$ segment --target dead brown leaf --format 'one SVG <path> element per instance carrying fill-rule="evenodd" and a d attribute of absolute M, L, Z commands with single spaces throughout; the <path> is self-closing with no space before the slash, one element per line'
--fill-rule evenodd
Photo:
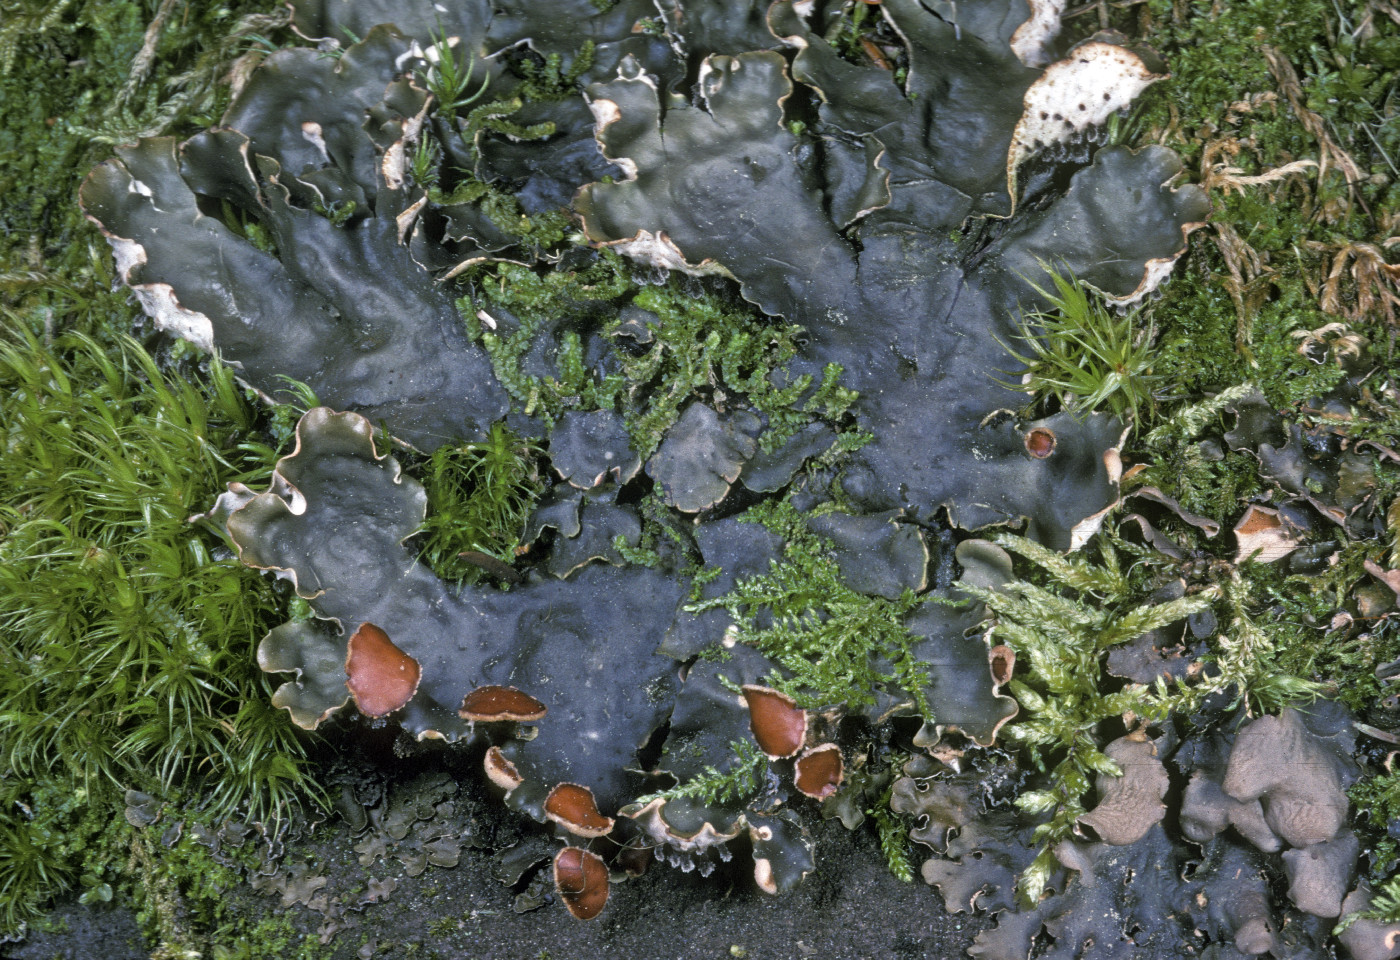
<path fill-rule="evenodd" d="M 1261 43 L 1260 48 L 1280 89 L 1301 124 L 1319 144 L 1318 179 L 1323 180 L 1330 169 L 1335 168 L 1341 171 L 1355 197 L 1354 186 L 1366 178 L 1358 164 L 1331 136 L 1322 117 L 1309 109 L 1298 76 L 1291 63 L 1278 49 Z"/>
<path fill-rule="evenodd" d="M 1283 522 L 1277 510 L 1257 505 L 1250 505 L 1245 514 L 1234 529 L 1239 548 L 1234 562 L 1238 564 L 1251 558 L 1260 563 L 1269 563 L 1288 555 L 1300 545 L 1300 539 Z"/>
<path fill-rule="evenodd" d="M 1345 317 L 1355 322 L 1374 320 L 1382 315 L 1389 324 L 1396 323 L 1396 307 L 1400 305 L 1400 264 L 1388 264 L 1380 246 L 1364 242 L 1349 242 L 1339 247 L 1308 243 L 1309 249 L 1331 256 L 1331 267 L 1323 284 L 1319 305 L 1324 312 Z M 1400 237 L 1390 237 L 1381 246 L 1390 247 L 1400 242 Z M 1349 276 L 1351 285 L 1343 283 Z"/>

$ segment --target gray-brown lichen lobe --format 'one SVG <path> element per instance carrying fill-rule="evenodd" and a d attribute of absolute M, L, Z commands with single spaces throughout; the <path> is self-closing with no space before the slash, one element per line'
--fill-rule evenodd
<path fill-rule="evenodd" d="M 1044 306 L 1032 286 L 1044 262 L 1058 263 L 1116 300 L 1134 302 L 1162 279 L 1208 208 L 1168 150 L 1093 149 L 1088 134 L 1163 73 L 1148 55 L 1099 37 L 1072 50 L 1055 48 L 1053 5 L 997 0 L 933 9 L 911 0 L 886 0 L 877 9 L 903 47 L 905 77 L 845 61 L 824 37 L 832 12 L 804 3 L 667 2 L 655 36 L 650 2 L 405 4 L 295 2 L 296 28 L 335 55 L 301 47 L 272 53 L 215 129 L 184 142 L 143 141 L 93 172 L 82 202 L 118 250 L 122 274 L 159 324 L 223 353 L 253 386 L 276 398 L 283 376 L 307 382 L 327 406 L 308 412 L 266 492 L 233 489 L 218 507 L 244 562 L 290 579 L 317 618 L 275 629 L 258 648 L 264 670 L 294 674 L 273 699 L 307 729 L 342 716 L 350 698 L 368 716 L 388 715 L 415 737 L 487 744 L 485 771 L 510 806 L 559 831 L 555 887 L 576 916 L 596 916 L 608 894 L 605 857 L 640 846 L 702 871 L 745 835 L 762 890 L 788 890 L 817 864 L 802 818 L 859 772 L 855 750 L 892 719 L 910 716 L 915 747 L 931 749 L 949 730 L 989 745 L 1017 708 L 1002 691 L 1016 655 L 988 651 L 980 605 L 920 605 L 900 621 L 926 674 L 927 717 L 895 682 L 882 684 L 865 711 L 834 702 L 808 709 L 775 688 L 791 671 L 733 638 L 726 611 L 686 609 L 723 591 L 693 577 L 712 566 L 727 591 L 782 559 L 784 539 L 733 520 L 751 502 L 785 493 L 801 499 L 851 591 L 887 601 L 929 593 L 939 530 L 1024 522 L 1030 535 L 1059 550 L 1084 543 L 1117 495 L 1122 425 L 1110 418 L 992 416 L 1023 399 L 994 379 L 1023 310 Z M 577 396 L 546 423 L 500 379 L 501 361 L 483 342 L 521 319 L 487 311 L 471 271 L 495 262 L 525 263 L 542 278 L 597 262 L 607 248 L 670 271 L 731 278 L 748 302 L 805 330 L 780 387 L 839 365 L 856 398 L 853 424 L 874 438 L 829 469 L 837 424 L 812 407 L 775 451 L 757 441 L 773 425 L 744 390 L 716 382 L 687 383 L 677 417 L 645 460 L 628 432 L 636 386 L 612 407 Z M 519 581 L 509 591 L 441 583 L 405 545 L 424 518 L 425 495 L 374 442 L 374 424 L 421 450 L 478 439 L 510 410 L 511 423 L 545 441 L 557 479 L 525 531 Z M 1055 851 L 1082 876 L 1118 876 L 1144 843 L 1165 850 L 1163 774 L 1150 744 L 1132 740 L 1109 755 L 1144 763 L 1082 821 L 1100 840 Z M 1007 881 L 1023 864 L 1015 823 L 969 819 L 970 801 L 953 791 L 921 830 L 967 871 L 924 867 L 962 909 L 1011 902 Z M 509 58 L 578 66 L 578 91 L 521 101 L 514 133 L 453 115 L 429 95 L 435 35 L 478 64 L 485 102 L 509 102 L 525 89 Z M 571 342 L 590 385 L 618 376 L 619 352 L 643 348 L 656 333 L 634 315 L 628 328 L 584 311 L 551 319 L 517 364 L 556 374 Z M 541 248 L 492 217 L 488 192 L 511 193 L 531 216 L 569 203 L 588 245 Z M 666 796 L 666 787 L 738 773 L 734 742 L 751 747 L 765 779 L 743 798 Z M 1267 795 L 1266 829 L 1314 845 L 1338 841 L 1300 820 L 1286 796 L 1240 789 L 1239 805 Z M 1301 900 L 1331 906 L 1335 886 L 1313 864 L 1343 859 L 1329 847 L 1295 866 Z M 644 499 L 678 532 L 643 566 Z M 1034 926 L 1068 942 L 1076 913 L 1043 907 Z M 956 557 L 995 580 L 995 565 L 969 540 Z M 1258 823 L 1242 814 L 1207 812 L 1198 823 Z M 524 122 L 553 125 L 538 142 L 517 136 Z M 256 221 L 271 244 L 255 244 L 244 222 Z M 1074 160 L 1046 159 L 1074 139 Z M 897 786 L 910 811 L 929 805 Z"/>

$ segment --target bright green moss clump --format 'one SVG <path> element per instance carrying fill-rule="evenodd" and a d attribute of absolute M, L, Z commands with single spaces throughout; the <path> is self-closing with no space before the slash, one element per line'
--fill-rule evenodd
<path fill-rule="evenodd" d="M 582 268 L 541 273 L 512 263 L 493 264 L 479 269 L 473 279 L 474 295 L 456 301 L 468 330 L 481 339 L 498 378 L 524 413 L 552 420 L 567 410 L 616 409 L 623 414 L 635 448 L 644 457 L 650 456 L 694 396 L 740 396 L 767 418 L 768 428 L 759 438 L 760 446 L 769 451 L 817 417 L 839 422 L 856 398 L 854 392 L 840 386 L 840 365 L 828 365 L 819 381 L 808 374 L 787 379 L 779 372 L 795 355 L 800 327 L 773 321 L 714 286 L 675 274 L 654 285 L 639 284 L 635 267 L 607 250 Z M 570 325 L 600 323 L 615 342 L 613 372 L 598 379 L 589 374 L 580 337 Z M 529 372 L 529 358 L 552 365 L 555 373 L 542 375 Z M 863 441 L 852 430 L 841 441 L 847 450 Z"/>
<path fill-rule="evenodd" d="M 1153 408 L 1161 377 L 1151 372 L 1155 357 L 1150 330 L 1140 330 L 1136 309 L 1120 314 L 1109 311 L 1084 284 L 1049 267 L 1047 271 L 1053 292 L 1037 285 L 1036 289 L 1054 309 L 1024 316 L 1021 335 L 1014 343 L 1004 344 L 1015 360 L 1025 368 L 1022 384 L 1003 383 L 1010 389 L 1023 389 L 1042 399 L 1053 398 L 1059 406 L 1082 418 L 1097 410 L 1106 410 L 1124 422 L 1136 423 Z"/>
<path fill-rule="evenodd" d="M 848 586 L 829 553 L 829 543 L 809 530 L 802 514 L 786 500 L 761 503 L 740 516 L 742 522 L 760 523 L 785 538 L 784 557 L 767 573 L 740 581 L 731 593 L 687 607 L 694 612 L 725 608 L 739 625 L 736 639 L 754 647 L 792 672 L 792 678 L 768 677 L 767 683 L 793 697 L 801 707 L 816 708 L 835 703 L 855 708 L 873 703 L 877 689 L 892 682 L 911 697 L 923 717 L 933 716 L 925 691 L 930 676 L 911 651 L 918 641 L 904 625 L 904 619 L 925 600 L 908 589 L 896 600 L 861 595 Z M 758 629 L 753 616 L 763 608 L 772 612 L 772 626 Z M 891 664 L 889 675 L 877 669 L 872 653 Z"/>
<path fill-rule="evenodd" d="M 486 554 L 505 563 L 513 562 L 515 546 L 544 484 L 539 475 L 539 448 L 514 436 L 504 424 L 497 423 L 483 441 L 439 447 L 416 472 L 428 495 L 428 512 L 422 531 L 421 556 L 439 576 L 449 580 L 479 579 L 480 567 L 459 555 L 471 551 Z"/>
<path fill-rule="evenodd" d="M 282 614 L 283 603 L 269 582 L 231 557 L 218 538 L 188 525 L 188 516 L 207 506 L 229 481 L 265 477 L 276 454 L 262 443 L 254 411 L 224 366 L 214 363 L 203 376 L 166 374 L 134 340 L 103 341 L 69 332 L 46 344 L 10 315 L 0 350 L 0 432 L 8 445 L 0 467 L 0 709 L 7 809 L 56 787 L 71 795 L 81 790 L 91 804 L 116 804 L 127 786 L 161 793 L 197 782 L 210 810 L 258 818 L 276 816 L 317 791 L 307 777 L 304 745 L 269 702 L 269 685 L 253 661 L 253 644 Z M 69 884 L 77 872 L 62 842 L 38 838 L 38 819 L 13 826 L 3 841 L 15 859 L 32 865 L 9 875 L 15 898 L 3 919 L 10 926 L 44 896 Z"/>
<path fill-rule="evenodd" d="M 0 368 L 0 710 L 0 803 L 0 931 L 8 933 L 63 891 L 78 890 L 85 903 L 109 899 L 134 885 L 127 872 L 129 829 L 120 814 L 123 788 L 138 787 L 171 798 L 183 788 L 199 795 L 209 814 L 270 817 L 317 793 L 308 777 L 304 746 L 268 701 L 269 686 L 253 661 L 253 645 L 268 627 L 285 618 L 285 602 L 265 580 L 235 561 L 219 539 L 186 523 L 232 480 L 265 478 L 276 453 L 262 440 L 280 426 L 248 401 L 222 365 L 201 369 L 179 348 L 158 361 L 126 336 L 137 313 L 125 292 L 114 293 L 104 245 L 73 201 L 80 179 L 114 141 L 207 125 L 222 111 L 229 89 L 218 83 L 234 59 L 261 45 L 255 36 L 286 20 L 269 2 L 166 6 L 147 58 L 140 55 L 158 5 L 97 0 L 20 0 L 5 4 L 0 36 Z"/>

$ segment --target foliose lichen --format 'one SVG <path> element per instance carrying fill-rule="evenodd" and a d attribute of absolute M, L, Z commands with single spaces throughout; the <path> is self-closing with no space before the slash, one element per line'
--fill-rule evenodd
<path fill-rule="evenodd" d="M 1057 264 L 1119 305 L 1136 304 L 1164 279 L 1208 205 L 1167 149 L 1098 148 L 1096 130 L 1165 72 L 1154 56 L 1107 34 L 1058 49 L 1055 4 L 1001 0 L 955 6 L 888 0 L 878 10 L 900 43 L 898 72 L 850 63 L 824 37 L 839 12 L 823 3 L 730 4 L 621 2 L 385 4 L 294 2 L 295 28 L 319 44 L 275 51 L 248 80 L 218 127 L 185 141 L 143 140 L 92 172 L 81 199 L 116 251 L 120 273 L 159 325 L 220 354 L 273 400 L 292 377 L 320 396 L 263 493 L 238 484 L 214 508 L 244 562 L 287 579 L 315 616 L 271 631 L 258 651 L 264 670 L 294 674 L 273 699 L 308 730 L 357 709 L 371 723 L 388 717 L 414 737 L 486 744 L 485 771 L 511 806 L 556 831 L 555 888 L 576 916 L 596 916 L 607 897 L 608 868 L 646 848 L 684 868 L 707 869 L 747 835 L 760 888 L 780 893 L 816 866 L 800 812 L 835 793 L 883 723 L 908 716 L 923 749 L 951 730 L 988 745 L 1017 708 L 1001 691 L 1015 658 L 980 635 L 985 609 L 951 585 L 951 572 L 997 565 L 950 533 L 1013 523 L 1056 550 L 1083 545 L 1118 495 L 1121 423 L 1109 415 L 1021 418 L 1024 395 L 997 381 L 1022 317 L 1044 309 L 1043 264 Z M 401 470 L 376 426 L 420 452 L 481 440 L 499 423 L 544 447 L 551 481 L 523 530 L 509 588 L 442 582 L 415 555 L 428 498 Z M 829 553 L 841 587 L 811 596 L 794 576 Z M 869 624 L 876 639 L 824 654 L 823 628 Z"/>

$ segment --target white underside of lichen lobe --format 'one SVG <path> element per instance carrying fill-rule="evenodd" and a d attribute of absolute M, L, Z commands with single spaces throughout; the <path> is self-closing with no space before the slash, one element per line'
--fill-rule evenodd
<path fill-rule="evenodd" d="M 588 106 L 595 120 L 595 135 L 601 147 L 603 132 L 611 124 L 621 119 L 621 112 L 617 102 L 604 98 L 599 98 L 588 101 Z M 636 162 L 626 157 L 608 157 L 610 162 L 622 169 L 625 180 L 637 180 L 638 172 Z"/>
<path fill-rule="evenodd" d="M 211 321 L 204 314 L 187 309 L 180 305 L 172 287 L 165 283 L 138 284 L 131 281 L 131 272 L 147 263 L 145 248 L 133 240 L 109 235 L 108 240 L 113 250 L 118 273 L 128 284 L 137 297 L 145 313 L 151 318 L 158 328 L 188 341 L 206 352 L 212 352 L 214 348 L 214 335 Z"/>
<path fill-rule="evenodd" d="M 397 191 L 404 187 L 408 174 L 408 148 L 418 142 L 424 122 L 432 104 L 430 100 L 425 100 L 419 112 L 415 116 L 403 119 L 401 136 L 385 150 L 380 166 L 381 175 L 388 190 Z"/>
<path fill-rule="evenodd" d="M 1073 526 L 1071 533 L 1070 554 L 1084 547 L 1098 533 L 1105 519 L 1121 502 L 1121 498 L 1115 500 L 1103 509 L 1081 520 Z M 1121 450 L 1129 436 L 1129 430 L 1125 429 L 1114 446 L 1105 451 L 1102 456 L 1108 481 L 1117 490 L 1123 477 Z"/>
<path fill-rule="evenodd" d="M 1059 34 L 1061 26 L 1060 19 L 1066 4 L 1065 0 L 1029 0 L 1030 16 L 1014 33 L 1010 42 L 1011 48 L 1021 62 L 1029 67 L 1041 67 L 1051 62 L 1050 45 Z"/>
<path fill-rule="evenodd" d="M 654 234 L 644 229 L 631 238 L 605 244 L 633 259 L 662 269 L 679 271 L 694 276 L 720 276 L 733 278 L 731 272 L 721 264 L 711 259 L 707 259 L 697 264 L 688 263 L 682 252 L 663 230 Z"/>
<path fill-rule="evenodd" d="M 1050 65 L 1024 94 L 1022 116 L 1014 131 L 1007 159 L 1008 190 L 1014 204 L 1017 198 L 1017 173 L 1021 164 L 1051 147 L 1074 139 L 1107 122 L 1115 113 L 1128 107 L 1149 85 L 1167 76 L 1151 69 L 1141 56 L 1123 47 L 1100 41 L 1091 41 L 1074 48 L 1066 58 Z"/>
<path fill-rule="evenodd" d="M 1178 258 L 1179 254 L 1173 257 L 1152 259 L 1146 262 L 1142 281 L 1136 289 L 1126 296 L 1116 297 L 1105 294 L 1106 301 L 1119 307 L 1131 307 L 1142 301 L 1169 277 Z M 1188 233 L 1195 229 L 1197 225 L 1187 224 L 1184 232 Z"/>

